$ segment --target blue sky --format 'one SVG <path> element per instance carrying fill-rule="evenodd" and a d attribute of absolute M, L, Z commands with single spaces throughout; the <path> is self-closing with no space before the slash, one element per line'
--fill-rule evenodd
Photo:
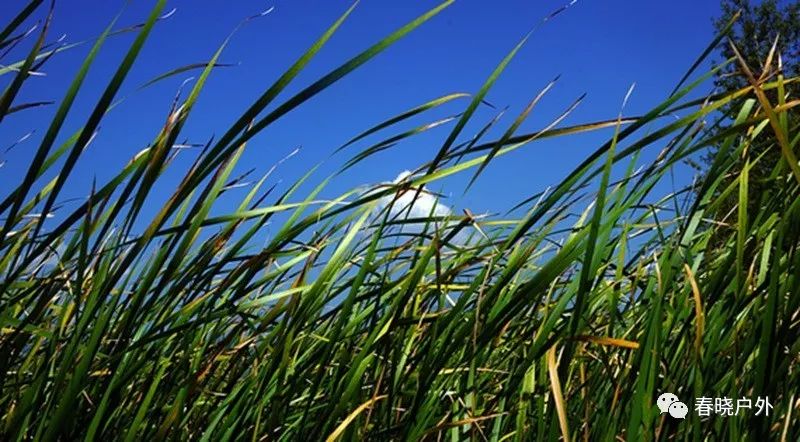
<path fill-rule="evenodd" d="M 179 84 L 194 73 L 186 73 L 137 92 L 137 88 L 148 80 L 175 67 L 208 60 L 226 36 L 244 18 L 274 6 L 272 13 L 248 24 L 236 34 L 220 60 L 237 66 L 214 71 L 183 133 L 191 142 L 202 143 L 221 133 L 352 3 L 348 1 L 252 1 L 170 0 L 166 10 L 177 9 L 171 17 L 158 23 L 120 93 L 126 101 L 105 118 L 98 136 L 82 158 L 61 198 L 86 197 L 93 178 L 102 183 L 156 136 Z M 525 33 L 566 0 L 523 1 L 509 0 L 491 2 L 460 0 L 364 66 L 268 128 L 250 143 L 239 170 L 257 167 L 260 174 L 298 146 L 302 151 L 281 166 L 274 176 L 288 185 L 312 166 L 322 162 L 317 177 L 329 175 L 349 157 L 348 153 L 330 158 L 330 154 L 345 141 L 373 124 L 448 92 L 476 92 L 491 71 Z M 497 138 L 534 95 L 559 73 L 560 81 L 535 110 L 519 132 L 538 131 L 584 92 L 588 96 L 563 125 L 614 118 L 631 83 L 638 84 L 625 113 L 639 114 L 661 102 L 713 37 L 711 20 L 719 11 L 717 1 L 670 1 L 580 0 L 533 35 L 486 97 L 490 103 L 510 108 L 491 138 Z M 471 172 L 433 187 L 452 195 L 447 204 L 470 208 L 475 212 L 500 211 L 556 182 L 611 135 L 605 132 L 536 143 L 496 160 L 467 195 L 461 195 Z M 285 99 L 395 29 L 438 4 L 434 1 L 364 1 L 314 60 L 277 101 Z M 325 192 L 330 197 L 358 185 L 393 179 L 401 170 L 413 168 L 433 157 L 452 126 L 445 126 L 378 155 L 334 180 Z M 0 126 L 0 145 L 7 146 L 34 128 L 34 136 L 5 155 L 6 164 L 0 171 L 0 186 L 6 188 L 18 181 L 56 108 L 52 106 L 11 115 Z M 51 40 L 64 33 L 70 42 L 96 37 L 122 7 L 124 1 L 71 0 L 57 2 Z M 134 37 L 132 33 L 110 39 L 94 65 L 59 140 L 63 140 L 84 121 Z M 46 76 L 32 79 L 17 101 L 59 100 L 90 45 L 56 55 L 45 67 Z M 387 137 L 404 129 L 458 112 L 468 103 L 462 100 L 383 134 Z M 153 1 L 134 1 L 123 11 L 120 26 L 143 22 Z M 462 139 L 472 135 L 497 112 L 483 106 L 463 134 Z M 12 0 L 0 5 L 0 19 L 7 21 L 25 2 Z M 169 175 L 160 183 L 165 195 L 178 176 Z M 380 135 L 352 148 L 350 154 L 384 138 Z M 187 153 L 175 166 L 179 169 L 189 164 L 193 155 Z M 0 79 L 5 86 L 11 75 Z M 13 61 L 25 55 L 18 51 Z"/>

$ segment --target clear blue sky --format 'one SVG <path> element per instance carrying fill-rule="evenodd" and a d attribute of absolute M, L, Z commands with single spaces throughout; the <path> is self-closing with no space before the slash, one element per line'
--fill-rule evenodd
<path fill-rule="evenodd" d="M 208 60 L 229 32 L 245 17 L 274 6 L 272 14 L 251 22 L 236 35 L 220 60 L 238 66 L 214 71 L 183 133 L 192 142 L 201 143 L 222 132 L 350 5 L 350 1 L 252 1 L 170 0 L 166 10 L 177 8 L 173 17 L 158 23 L 121 92 L 127 101 L 105 118 L 98 136 L 80 162 L 61 198 L 86 197 L 93 178 L 102 183 L 152 140 L 162 124 L 178 85 L 194 73 L 185 73 L 137 93 L 140 84 L 174 67 Z M 529 29 L 566 0 L 512 0 L 494 1 L 460 0 L 363 67 L 273 125 L 251 143 L 240 168 L 258 167 L 261 172 L 299 145 L 302 152 L 283 165 L 274 176 L 288 184 L 321 160 L 320 178 L 336 170 L 349 154 L 327 159 L 332 151 L 346 140 L 375 123 L 428 100 L 452 92 L 475 92 L 495 66 Z M 492 104 L 510 109 L 492 138 L 498 137 L 527 103 L 550 79 L 561 73 L 561 80 L 522 127 L 521 132 L 541 129 L 584 91 L 588 98 L 563 124 L 572 124 L 616 117 L 624 93 L 634 81 L 638 85 L 625 113 L 638 114 L 661 102 L 713 36 L 711 20 L 719 11 L 715 0 L 685 1 L 582 0 L 537 31 L 487 96 Z M 463 184 L 470 174 L 435 187 L 453 195 L 448 204 L 472 208 L 475 213 L 502 210 L 558 181 L 609 136 L 609 132 L 538 143 L 496 160 L 471 192 L 462 198 Z M 280 99 L 285 99 L 372 43 L 436 5 L 436 1 L 391 1 L 363 0 L 336 35 Z M 359 184 L 385 181 L 432 158 L 452 126 L 446 126 L 378 155 L 335 180 L 326 193 L 329 197 Z M 0 186 L 6 187 L 19 180 L 56 107 L 52 106 L 11 115 L 0 126 L 0 145 L 3 149 L 34 128 L 37 134 L 2 157 L 8 162 L 0 171 Z M 57 2 L 51 40 L 64 33 L 68 42 L 96 37 L 125 3 L 118 0 L 66 0 Z M 86 117 L 135 35 L 112 37 L 94 65 L 60 140 L 70 134 Z M 60 100 L 89 45 L 57 55 L 44 69 L 48 76 L 32 79 L 18 101 Z M 132 1 L 121 18 L 121 26 L 143 22 L 153 1 Z M 461 138 L 471 135 L 495 114 L 484 106 Z M 458 102 L 411 123 L 415 125 L 459 111 L 467 102 Z M 26 1 L 4 0 L 0 6 L 0 17 L 5 23 Z M 175 177 L 168 176 L 161 185 L 168 190 Z M 5 86 L 12 76 L 6 74 L 0 81 Z M 183 155 L 185 165 L 192 155 Z"/>

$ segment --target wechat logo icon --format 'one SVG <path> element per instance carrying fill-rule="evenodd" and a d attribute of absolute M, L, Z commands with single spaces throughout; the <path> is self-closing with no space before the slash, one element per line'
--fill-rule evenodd
<path fill-rule="evenodd" d="M 686 404 L 680 401 L 676 395 L 671 393 L 662 393 L 657 400 L 657 405 L 661 414 L 668 413 L 674 418 L 679 419 L 684 419 L 688 413 L 688 408 Z"/>

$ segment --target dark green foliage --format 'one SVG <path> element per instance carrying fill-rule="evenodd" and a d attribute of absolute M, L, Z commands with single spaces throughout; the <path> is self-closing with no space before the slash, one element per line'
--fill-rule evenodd
<path fill-rule="evenodd" d="M 721 31 L 734 16 L 739 16 L 728 35 L 745 62 L 758 78 L 762 73 L 765 80 L 774 80 L 777 74 L 789 78 L 800 75 L 800 1 L 792 0 L 722 0 L 721 5 L 722 14 L 714 22 L 716 29 Z M 760 197 L 780 191 L 781 182 L 770 175 L 774 163 L 781 160 L 781 151 L 772 133 L 768 131 L 750 143 L 747 151 L 752 158 L 763 156 L 763 160 L 750 164 L 750 190 L 749 213 L 755 213 L 762 204 Z M 729 93 L 750 86 L 738 63 L 733 63 L 720 70 L 715 79 L 715 86 L 723 93 Z M 787 101 L 798 98 L 798 83 L 785 84 L 783 94 Z M 721 44 L 719 48 L 720 61 L 736 58 L 731 44 Z M 736 203 L 730 199 L 727 204 L 720 206 L 721 216 L 730 220 Z M 787 115 L 787 126 L 794 129 L 800 122 L 795 112 Z M 741 163 L 732 169 L 726 183 L 732 182 L 741 170 Z M 774 106 L 780 101 L 777 91 L 771 91 L 766 94 Z M 738 110 L 733 104 L 722 108 L 724 112 L 733 118 Z M 706 157 L 707 163 L 713 160 L 719 146 L 713 146 Z M 774 45 L 777 50 L 770 65 L 764 65 Z M 729 125 L 729 121 L 720 124 L 720 131 Z"/>

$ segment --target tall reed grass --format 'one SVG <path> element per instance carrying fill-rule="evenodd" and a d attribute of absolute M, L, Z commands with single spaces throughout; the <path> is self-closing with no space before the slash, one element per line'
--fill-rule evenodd
<path fill-rule="evenodd" d="M 325 179 L 308 195 L 297 195 L 302 183 L 314 182 L 311 172 L 277 195 L 268 174 L 251 186 L 235 211 L 220 216 L 212 209 L 231 185 L 240 183 L 236 164 L 252 137 L 344 77 L 451 4 L 449 0 L 401 28 L 284 101 L 277 99 L 348 17 L 349 9 L 217 139 L 203 148 L 163 206 L 149 211 L 153 185 L 172 164 L 176 142 L 225 46 L 212 55 L 183 102 L 176 104 L 150 145 L 107 182 L 96 183 L 77 207 L 43 222 L 56 206 L 77 162 L 112 104 L 165 5 L 159 0 L 136 36 L 93 110 L 76 133 L 62 134 L 63 124 L 98 52 L 118 31 L 112 22 L 93 45 L 44 131 L 22 182 L 0 192 L 0 432 L 6 440 L 512 440 L 798 440 L 800 323 L 800 173 L 796 153 L 800 131 L 786 123 L 799 101 L 782 93 L 786 83 L 772 55 L 762 76 L 735 59 L 751 85 L 741 90 L 691 99 L 715 72 L 694 72 L 724 37 L 719 35 L 672 93 L 645 115 L 565 127 L 558 116 L 540 133 L 516 133 L 537 99 L 496 140 L 464 132 L 468 122 L 519 46 L 493 72 L 476 94 L 449 94 L 386 120 L 355 138 L 342 154 L 362 146 L 351 163 L 358 163 L 430 126 L 394 135 L 396 124 L 424 117 L 429 110 L 467 100 L 436 155 L 405 180 L 320 201 Z M 505 217 L 476 217 L 472 213 L 407 217 L 392 204 L 451 174 L 479 175 L 494 159 L 542 140 L 606 128 L 614 134 L 557 185 L 521 203 Z M 46 7 L 34 0 L 0 32 L 0 49 L 30 44 L 19 62 L 4 61 L 0 120 L 36 105 L 17 102 L 18 93 L 58 49 L 46 46 L 47 24 L 28 36 L 20 32 L 23 23 Z M 694 397 L 770 397 L 771 414 L 704 418 L 693 411 L 682 421 L 659 413 L 654 400 L 668 390 L 691 405 Z M 781 183 L 779 193 L 748 193 L 748 168 L 762 160 L 747 149 L 756 137 L 771 139 L 783 155 L 768 179 Z M 710 146 L 722 146 L 706 174 L 691 185 L 662 196 L 655 193 L 671 170 Z M 720 203 L 734 197 L 739 203 L 733 213 L 720 213 Z M 264 246 L 263 227 L 270 221 L 281 222 Z M 742 170 L 725 188 L 719 186 L 730 170 Z M 732 103 L 737 115 L 719 115 L 719 109 Z M 653 161 L 643 161 L 646 148 L 660 152 Z M 777 91 L 778 102 L 769 102 L 765 90 Z"/>

